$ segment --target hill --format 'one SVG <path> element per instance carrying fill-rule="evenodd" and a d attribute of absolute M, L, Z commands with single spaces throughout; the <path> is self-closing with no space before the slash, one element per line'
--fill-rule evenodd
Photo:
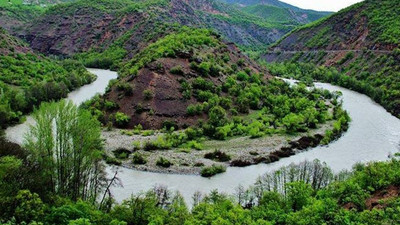
<path fill-rule="evenodd" d="M 225 0 L 223 1 L 229 4 L 233 4 L 239 6 L 244 11 L 250 14 L 258 16 L 263 18 L 269 21 L 290 23 L 305 24 L 312 22 L 332 14 L 331 12 L 323 12 L 311 10 L 302 9 L 292 5 L 276 0 Z"/>
<path fill-rule="evenodd" d="M 117 41 L 116 45 L 132 55 L 139 49 L 147 45 L 147 43 L 155 40 L 159 37 L 168 33 L 177 25 L 184 25 L 201 28 L 207 28 L 215 30 L 225 38 L 241 46 L 255 48 L 273 43 L 296 26 L 292 24 L 277 22 L 269 22 L 257 16 L 248 14 L 233 6 L 211 0 L 192 1 L 174 0 L 160 0 L 142 1 L 120 0 L 115 1 L 107 0 L 97 1 L 93 0 L 85 1 L 81 0 L 73 3 L 61 4 L 46 8 L 45 12 L 30 23 L 24 25 L 17 35 L 27 40 L 33 49 L 46 54 L 67 55 L 69 56 L 79 52 L 85 52 L 91 50 L 102 52 Z"/>
<path fill-rule="evenodd" d="M 281 62 L 285 61 L 298 62 L 308 62 L 338 70 L 323 74 L 324 69 L 310 69 L 307 65 L 304 73 L 299 73 L 310 78 L 311 74 L 320 79 L 338 84 L 366 94 L 370 96 L 396 116 L 400 116 L 400 76 L 399 72 L 400 56 L 400 36 L 400 1 L 379 0 L 366 0 L 343 10 L 327 18 L 302 27 L 295 30 L 275 44 L 263 57 L 270 62 Z M 284 70 L 279 73 L 293 73 Z"/>
<path fill-rule="evenodd" d="M 86 71 L 82 64 L 75 61 L 70 60 L 59 62 L 34 53 L 27 44 L 11 36 L 2 28 L 0 28 L 0 118 L 1 128 L 17 122 L 21 119 L 22 115 L 32 110 L 33 107 L 44 101 L 48 101 L 61 98 L 66 96 L 68 92 L 82 85 L 93 81 L 94 77 Z"/>

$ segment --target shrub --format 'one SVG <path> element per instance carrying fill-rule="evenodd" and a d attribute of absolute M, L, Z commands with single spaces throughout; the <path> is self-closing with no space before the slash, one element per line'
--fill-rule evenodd
<path fill-rule="evenodd" d="M 170 73 L 172 74 L 179 75 L 184 75 L 184 73 L 182 67 L 178 65 L 179 66 L 176 66 L 170 69 Z"/>
<path fill-rule="evenodd" d="M 167 159 L 163 157 L 161 157 L 157 160 L 156 165 L 159 166 L 166 168 L 170 167 L 170 166 L 174 164 L 172 163 Z"/>
<path fill-rule="evenodd" d="M 141 148 L 141 142 L 137 140 L 133 142 L 132 145 L 134 146 L 134 150 L 137 150 Z"/>
<path fill-rule="evenodd" d="M 153 97 L 153 92 L 151 90 L 147 89 L 143 91 L 143 95 L 145 100 L 151 100 Z"/>
<path fill-rule="evenodd" d="M 146 137 L 149 136 L 154 135 L 155 131 L 153 130 L 145 130 L 141 132 L 141 135 Z"/>
<path fill-rule="evenodd" d="M 118 104 L 111 101 L 105 101 L 104 106 L 106 110 L 112 110 L 117 109 L 119 108 Z"/>
<path fill-rule="evenodd" d="M 117 112 L 114 117 L 114 121 L 116 126 L 119 127 L 124 127 L 128 125 L 130 121 L 130 117 L 125 114 L 121 112 Z"/>
<path fill-rule="evenodd" d="M 201 115 L 203 111 L 203 105 L 201 104 L 197 104 L 195 105 L 189 105 L 186 110 L 188 115 L 190 116 Z"/>
<path fill-rule="evenodd" d="M 117 91 L 125 92 L 123 93 L 127 96 L 131 96 L 133 93 L 133 89 L 130 85 L 129 83 L 121 81 L 117 83 L 117 88 L 116 86 Z"/>
<path fill-rule="evenodd" d="M 197 138 L 202 136 L 203 134 L 201 129 L 197 128 L 194 128 L 190 127 L 186 129 L 185 132 L 186 135 L 188 140 L 193 140 Z"/>
<path fill-rule="evenodd" d="M 121 161 L 114 157 L 111 157 L 107 155 L 104 156 L 104 160 L 105 160 L 107 164 L 112 165 L 116 165 L 118 166 L 122 164 Z"/>
<path fill-rule="evenodd" d="M 116 158 L 119 159 L 127 159 L 131 153 L 132 152 L 124 148 L 119 148 L 113 151 L 113 152 Z"/>
<path fill-rule="evenodd" d="M 224 126 L 227 121 L 227 117 L 226 112 L 222 107 L 219 106 L 215 106 L 210 110 L 209 115 L 209 120 L 210 124 L 218 127 L 219 126 Z"/>
<path fill-rule="evenodd" d="M 201 77 L 197 77 L 192 83 L 192 87 L 195 89 L 207 91 L 214 91 L 214 85 L 211 81 L 207 81 L 203 78 Z"/>
<path fill-rule="evenodd" d="M 187 147 L 192 149 L 201 150 L 203 149 L 203 145 L 200 143 L 194 140 L 190 141 L 186 144 Z"/>
<path fill-rule="evenodd" d="M 240 59 L 237 61 L 237 65 L 240 67 L 244 65 L 245 63 L 244 59 Z"/>
<path fill-rule="evenodd" d="M 209 167 L 204 167 L 201 171 L 201 176 L 206 177 L 211 177 L 217 174 L 222 173 L 226 171 L 226 168 L 224 166 L 220 165 L 213 165 Z"/>
<path fill-rule="evenodd" d="M 237 80 L 242 81 L 247 81 L 249 79 L 249 75 L 245 72 L 243 71 L 241 71 L 237 73 Z"/>
<path fill-rule="evenodd" d="M 162 123 L 162 127 L 168 131 L 172 130 L 170 129 L 177 130 L 179 128 L 177 124 L 175 123 L 177 122 L 167 120 Z"/>
<path fill-rule="evenodd" d="M 147 161 L 145 157 L 141 154 L 137 153 L 134 153 L 132 159 L 132 163 L 136 165 L 143 165 L 147 163 Z"/>
<path fill-rule="evenodd" d="M 219 162 L 225 162 L 230 160 L 232 158 L 229 155 L 224 152 L 223 152 L 219 150 L 215 150 L 214 152 L 206 153 L 204 156 L 204 158 L 213 160 Z"/>

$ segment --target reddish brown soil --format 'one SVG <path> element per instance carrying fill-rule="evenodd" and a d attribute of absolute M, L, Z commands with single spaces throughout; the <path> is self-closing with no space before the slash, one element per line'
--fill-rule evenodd
<path fill-rule="evenodd" d="M 377 191 L 371 195 L 371 197 L 366 200 L 366 203 L 367 209 L 371 210 L 375 208 L 376 209 L 382 209 L 386 207 L 386 203 L 385 202 L 394 198 L 398 197 L 400 192 L 400 187 L 398 186 L 390 185 L 390 186 L 382 190 Z"/>
<path fill-rule="evenodd" d="M 206 119 L 207 115 L 187 116 L 187 108 L 190 104 L 203 103 L 197 101 L 193 96 L 189 99 L 185 99 L 180 91 L 181 87 L 180 80 L 184 80 L 190 82 L 201 75 L 190 68 L 190 56 L 182 54 L 181 57 L 173 58 L 162 58 L 155 61 L 142 68 L 136 76 L 123 78 L 122 81 L 128 82 L 133 89 L 133 94 L 130 96 L 126 96 L 120 91 L 113 87 L 110 93 L 106 94 L 105 97 L 119 105 L 119 109 L 108 113 L 122 112 L 131 117 L 131 121 L 127 128 L 131 128 L 140 123 L 145 129 L 160 129 L 165 121 L 174 122 L 180 128 L 197 124 L 200 119 Z M 201 50 L 203 54 L 222 54 L 229 53 L 232 64 L 236 64 L 240 58 L 245 59 L 245 65 L 256 73 L 265 72 L 255 63 L 240 53 L 236 46 L 232 44 L 226 44 L 226 48 L 222 49 L 205 48 Z M 225 81 L 226 75 L 221 73 L 220 76 L 214 77 L 209 76 L 203 78 L 219 86 Z M 169 73 L 172 67 L 181 66 L 184 75 L 178 75 Z M 153 94 L 152 99 L 145 99 L 143 92 L 149 89 Z M 142 112 L 136 110 L 138 107 L 143 108 Z"/>

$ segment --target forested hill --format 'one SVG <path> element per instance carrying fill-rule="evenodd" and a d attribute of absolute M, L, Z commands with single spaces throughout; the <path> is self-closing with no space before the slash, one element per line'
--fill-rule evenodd
<path fill-rule="evenodd" d="M 295 30 L 275 44 L 263 57 L 268 62 L 281 62 L 285 61 L 298 62 L 307 62 L 326 66 L 337 69 L 339 73 L 334 71 L 332 75 L 323 74 L 323 69 L 311 71 L 309 66 L 302 72 L 299 66 L 284 69 L 280 68 L 280 73 L 296 74 L 296 77 L 306 76 L 320 79 L 347 87 L 366 94 L 385 107 L 396 116 L 400 116 L 400 75 L 399 71 L 400 59 L 400 1 L 386 0 L 366 0 L 343 10 L 323 20 L 307 25 Z M 294 72 L 293 68 L 297 68 Z"/>
<path fill-rule="evenodd" d="M 83 65 L 75 61 L 69 60 L 62 62 L 55 61 L 40 55 L 35 54 L 31 48 L 25 43 L 11 36 L 2 28 L 0 28 L 0 124 L 0 129 L 5 127 L 10 124 L 19 122 L 23 114 L 31 111 L 33 107 L 44 101 L 59 99 L 66 96 L 68 92 L 82 85 L 93 81 L 94 77 L 87 73 Z"/>
<path fill-rule="evenodd" d="M 278 42 L 277 48 L 293 51 L 294 50 L 339 50 L 356 49 L 360 50 L 364 48 L 371 50 L 392 50 L 400 46 L 400 26 L 399 1 L 383 0 L 366 0 L 343 10 L 323 20 L 307 25 L 296 30 Z"/>
<path fill-rule="evenodd" d="M 229 4 L 233 4 L 239 6 L 244 11 L 250 14 L 254 15 L 259 16 L 269 21 L 277 21 L 291 23 L 306 24 L 317 20 L 328 15 L 332 14 L 332 12 L 323 12 L 311 10 L 302 9 L 292 5 L 276 0 L 222 0 Z"/>

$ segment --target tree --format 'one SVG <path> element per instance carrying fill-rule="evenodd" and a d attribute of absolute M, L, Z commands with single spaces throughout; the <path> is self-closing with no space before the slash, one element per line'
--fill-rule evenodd
<path fill-rule="evenodd" d="M 227 119 L 226 111 L 221 107 L 219 106 L 215 106 L 210 110 L 209 115 L 209 120 L 210 124 L 211 124 L 216 127 L 222 126 L 226 123 Z"/>
<path fill-rule="evenodd" d="M 115 125 L 119 127 L 124 127 L 128 125 L 131 119 L 130 118 L 130 117 L 125 114 L 121 112 L 117 112 L 115 115 Z"/>
<path fill-rule="evenodd" d="M 35 162 L 40 167 L 41 177 L 44 181 L 49 192 L 76 200 L 79 198 L 86 200 L 95 201 L 104 184 L 104 166 L 101 161 L 102 150 L 101 129 L 100 123 L 86 110 L 80 109 L 71 102 L 62 100 L 58 103 L 43 103 L 38 110 L 35 111 L 33 116 L 36 124 L 31 126 L 25 141 L 25 148 L 32 152 L 32 157 Z"/>
<path fill-rule="evenodd" d="M 305 183 L 300 181 L 301 182 L 295 182 L 289 183 L 285 185 L 287 202 L 291 207 L 294 211 L 302 210 L 303 206 L 304 206 L 308 204 L 311 198 L 311 195 L 313 191 L 311 185 Z"/>
<path fill-rule="evenodd" d="M 304 117 L 302 115 L 298 115 L 293 113 L 289 113 L 291 114 L 286 115 L 282 120 L 283 125 L 285 126 L 288 132 L 295 132 L 299 130 L 301 128 L 304 121 Z"/>

